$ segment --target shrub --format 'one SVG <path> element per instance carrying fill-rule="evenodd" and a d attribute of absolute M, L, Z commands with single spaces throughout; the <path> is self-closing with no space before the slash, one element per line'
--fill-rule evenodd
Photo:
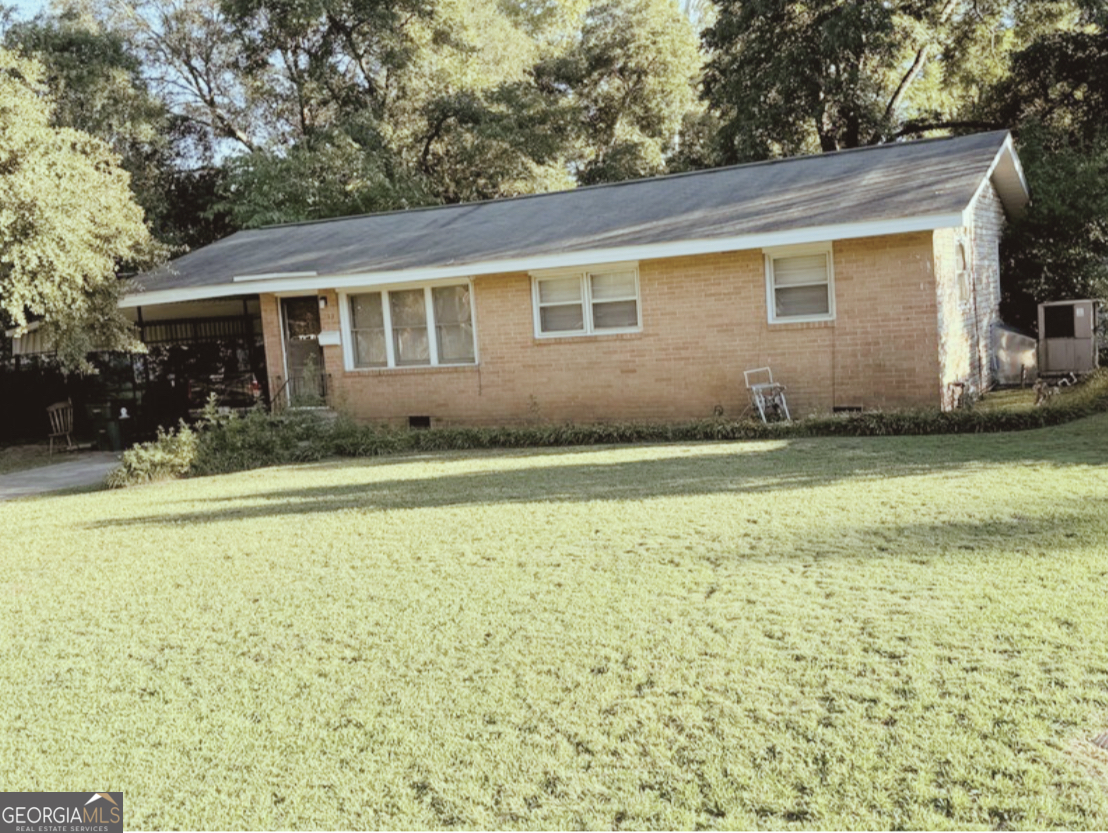
<path fill-rule="evenodd" d="M 196 458 L 191 473 L 198 475 L 218 474 L 265 466 L 314 461 L 333 454 L 325 421 L 307 412 L 289 412 L 285 414 L 273 415 L 259 408 L 251 411 L 242 417 L 232 416 L 204 422 L 199 432 Z"/>
<path fill-rule="evenodd" d="M 105 482 L 109 488 L 118 488 L 161 480 L 187 476 L 192 471 L 197 455 L 197 433 L 183 422 L 176 431 L 166 431 L 159 429 L 157 437 L 154 441 L 137 444 L 123 453 L 120 465 L 107 475 Z"/>
<path fill-rule="evenodd" d="M 454 450 L 670 442 L 760 440 L 803 437 L 925 435 L 1015 431 L 1056 425 L 1108 409 L 1108 370 L 1101 370 L 1042 407 L 989 410 L 863 412 L 844 416 L 814 417 L 792 423 L 763 424 L 759 421 L 711 419 L 672 425 L 627 423 L 577 425 L 571 424 L 491 428 L 442 428 L 418 431 L 360 425 L 346 418 L 326 419 L 310 411 L 291 411 L 276 415 L 257 408 L 244 416 L 220 416 L 211 401 L 195 430 L 183 425 L 175 432 L 160 432 L 157 439 L 125 452 L 121 466 L 109 475 L 108 486 L 118 487 L 172 477 L 225 473 L 265 466 L 315 461 L 329 457 L 368 457 L 407 452 L 437 452 Z"/>

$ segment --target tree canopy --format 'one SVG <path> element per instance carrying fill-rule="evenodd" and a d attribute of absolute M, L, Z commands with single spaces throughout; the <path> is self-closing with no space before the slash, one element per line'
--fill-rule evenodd
<path fill-rule="evenodd" d="M 1108 298 L 1108 66 L 1108 34 L 1103 31 L 1052 32 L 1011 56 L 1011 71 L 981 100 L 981 115 L 1016 128 L 1020 154 L 1034 197 L 1027 215 L 1015 222 L 1003 245 L 1005 281 L 1002 312 L 1009 322 L 1035 330 L 1037 305 L 1040 301 L 1082 297 Z"/>
<path fill-rule="evenodd" d="M 152 69 L 147 74 L 171 110 L 203 128 L 225 146 L 227 179 L 221 204 L 241 226 L 432 203 L 487 199 L 663 172 L 685 115 L 698 109 L 694 91 L 700 65 L 694 28 L 671 0 L 563 0 L 546 4 L 507 0 L 109 0 L 95 11 L 104 25 L 125 33 Z"/>
<path fill-rule="evenodd" d="M 212 163 L 209 137 L 192 123 L 173 112 L 149 87 L 138 51 L 118 32 L 108 29 L 88 15 L 69 8 L 54 16 L 44 16 L 12 25 L 4 35 L 3 44 L 17 54 L 36 60 L 43 66 L 43 82 L 54 103 L 50 120 L 52 126 L 74 128 L 103 140 L 120 158 L 121 167 L 131 176 L 131 187 L 155 237 L 179 251 L 206 244 L 228 232 L 226 219 L 212 208 L 217 186 L 223 180 L 220 171 Z"/>
<path fill-rule="evenodd" d="M 139 207 L 133 199 L 128 175 L 118 166 L 119 159 L 104 142 L 78 130 L 51 126 L 53 104 L 44 86 L 42 66 L 0 48 L 0 307 L 16 326 L 25 327 L 31 317 L 42 318 L 51 330 L 62 362 L 71 367 L 84 367 L 85 355 L 93 347 L 134 346 L 129 325 L 116 309 L 117 268 L 150 258 L 156 252 Z"/>
<path fill-rule="evenodd" d="M 1044 34 L 1088 25 L 1094 12 L 1078 0 L 888 0 L 880 3 L 851 0 L 717 0 L 718 19 L 704 34 L 707 57 L 704 79 L 704 98 L 721 119 L 719 146 L 724 161 L 745 161 L 818 150 L 827 151 L 883 142 L 939 129 L 978 128 L 992 126 L 971 116 L 981 93 L 1007 73 L 1009 55 Z"/>
<path fill-rule="evenodd" d="M 0 21 L 4 46 L 44 67 L 21 75 L 42 111 L 38 129 L 84 135 L 80 153 L 129 187 L 153 235 L 179 253 L 240 228 L 426 205 L 496 198 L 807 152 L 827 151 L 929 135 L 1001 127 L 1015 130 L 1034 193 L 1033 209 L 1005 244 L 1006 315 L 1025 324 L 1035 301 L 1051 295 L 1102 292 L 1108 200 L 1103 193 L 1108 76 L 1103 39 L 1108 0 L 589 0 L 66 0 L 53 12 L 25 22 Z M 125 233 L 100 265 L 133 257 Z"/>

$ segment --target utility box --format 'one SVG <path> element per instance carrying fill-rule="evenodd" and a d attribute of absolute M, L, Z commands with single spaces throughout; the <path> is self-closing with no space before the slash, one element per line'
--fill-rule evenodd
<path fill-rule="evenodd" d="M 1039 375 L 1052 375 L 1090 372 L 1098 366 L 1098 352 L 1096 340 L 1099 302 L 1094 300 L 1074 300 L 1042 303 L 1038 308 L 1039 342 Z"/>
<path fill-rule="evenodd" d="M 993 363 L 995 379 L 998 385 L 1007 386 L 1032 383 L 1038 375 L 1038 343 L 1035 338 L 1004 324 L 999 324 L 994 328 Z"/>

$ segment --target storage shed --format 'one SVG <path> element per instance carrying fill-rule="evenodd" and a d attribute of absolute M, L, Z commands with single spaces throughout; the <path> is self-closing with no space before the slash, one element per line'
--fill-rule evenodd
<path fill-rule="evenodd" d="M 1090 372 L 1098 366 L 1097 331 L 1097 316 L 1099 312 L 1099 301 L 1085 299 L 1041 303 L 1038 308 L 1039 340 L 1039 375 L 1053 375 Z"/>

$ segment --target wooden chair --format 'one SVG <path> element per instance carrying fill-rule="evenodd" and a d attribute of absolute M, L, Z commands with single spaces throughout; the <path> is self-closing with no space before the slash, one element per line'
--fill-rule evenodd
<path fill-rule="evenodd" d="M 50 425 L 49 446 L 49 453 L 52 457 L 54 440 L 63 436 L 66 440 L 66 451 L 72 450 L 76 447 L 72 440 L 72 434 L 74 418 L 73 404 L 69 399 L 63 402 L 54 403 L 46 408 Z"/>

